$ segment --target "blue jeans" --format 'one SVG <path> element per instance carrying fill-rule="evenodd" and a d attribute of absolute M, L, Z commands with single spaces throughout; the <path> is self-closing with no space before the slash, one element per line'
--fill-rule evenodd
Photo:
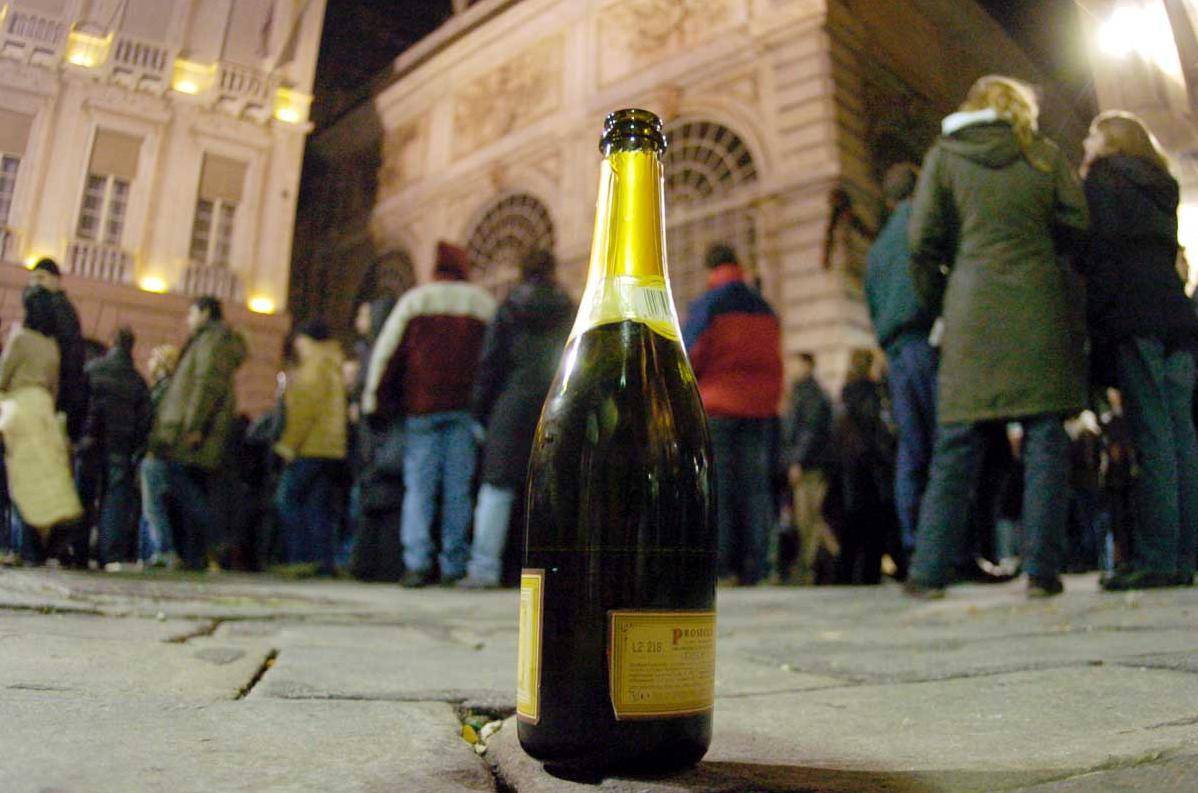
<path fill-rule="evenodd" d="M 174 534 L 168 502 L 168 495 L 170 491 L 170 471 L 168 463 L 160 458 L 149 456 L 142 460 L 139 471 L 141 489 L 142 519 L 140 525 L 140 557 L 147 561 L 156 555 L 161 556 L 174 552 Z"/>
<path fill-rule="evenodd" d="M 771 491 L 769 443 L 770 419 L 716 417 L 709 420 L 716 477 L 718 535 L 718 574 L 722 578 L 738 575 L 742 584 L 753 585 L 764 579 L 768 571 L 768 542 L 773 510 Z"/>
<path fill-rule="evenodd" d="M 950 583 L 954 566 L 961 556 L 961 547 L 968 537 L 971 498 L 978 485 L 978 477 L 987 442 L 987 423 L 956 423 L 939 426 L 928 486 L 921 509 L 916 548 L 910 572 L 911 579 L 926 586 L 943 586 Z M 1068 436 L 1058 415 L 1043 414 L 1022 419 L 1025 472 L 1023 502 L 1024 529 L 1026 538 L 1025 569 L 1033 579 L 1051 579 L 1059 575 L 1063 561 L 1069 495 Z"/>
<path fill-rule="evenodd" d="M 468 567 L 469 577 L 496 586 L 500 581 L 502 573 L 502 558 L 508 535 L 512 508 L 517 494 L 515 489 L 500 487 L 484 483 L 480 487 L 474 521 L 474 537 Z"/>
<path fill-rule="evenodd" d="M 128 561 L 136 556 L 138 498 L 135 463 L 130 454 L 109 453 L 104 458 L 104 475 L 100 501 L 99 531 L 100 545 L 100 564 Z"/>
<path fill-rule="evenodd" d="M 169 491 L 179 510 L 181 521 L 178 552 L 185 568 L 194 571 L 205 570 L 207 563 L 208 538 L 215 523 L 207 491 L 207 471 L 172 461 L 168 461 Z"/>
<path fill-rule="evenodd" d="M 897 428 L 898 440 L 895 480 L 895 500 L 904 548 L 909 552 L 914 549 L 921 501 L 926 488 L 932 459 L 936 432 L 937 353 L 925 339 L 916 339 L 905 343 L 888 355 L 892 416 Z"/>
<path fill-rule="evenodd" d="M 436 508 L 435 498 L 440 487 L 442 528 L 441 537 L 440 573 L 443 579 L 454 579 L 464 576 L 469 553 L 467 539 L 472 509 L 471 491 L 477 451 L 472 431 L 472 419 L 466 411 L 453 411 L 410 417 L 405 422 L 404 477 L 405 491 L 402 509 L 401 538 L 404 551 L 404 564 L 408 571 L 425 572 L 431 570 L 433 546 L 431 531 Z"/>
<path fill-rule="evenodd" d="M 1133 504 L 1132 565 L 1139 570 L 1193 576 L 1195 569 L 1195 553 L 1198 540 L 1198 445 L 1191 411 L 1196 374 L 1195 360 L 1187 350 L 1168 353 L 1159 341 L 1138 337 L 1119 348 L 1117 366 L 1118 382 L 1124 397 L 1125 410 L 1138 456 L 1141 474 L 1133 486 Z"/>
<path fill-rule="evenodd" d="M 336 506 L 333 501 L 336 473 L 341 461 L 313 458 L 299 458 L 288 464 L 282 474 L 276 495 L 276 508 L 283 528 L 286 551 L 289 563 L 316 563 L 321 573 L 331 573 L 335 570 L 334 550 L 336 527 Z"/>

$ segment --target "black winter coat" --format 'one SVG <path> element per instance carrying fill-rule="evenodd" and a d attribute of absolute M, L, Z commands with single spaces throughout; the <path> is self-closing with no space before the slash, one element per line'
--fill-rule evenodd
<path fill-rule="evenodd" d="M 1097 160 L 1091 167 L 1084 185 L 1092 220 L 1092 235 L 1084 267 L 1087 280 L 1087 322 L 1094 348 L 1094 375 L 1103 384 L 1113 384 L 1114 372 L 1111 356 L 1118 344 L 1136 336 L 1158 339 L 1170 348 L 1198 348 L 1198 318 L 1184 291 L 1184 285 L 1176 268 L 1179 186 L 1170 174 L 1143 158 L 1118 155 Z"/>
<path fill-rule="evenodd" d="M 798 465 L 806 469 L 820 469 L 828 463 L 828 447 L 831 435 L 833 414 L 830 400 L 813 377 L 794 382 L 785 427 L 784 447 L 786 460 L 789 465 Z"/>
<path fill-rule="evenodd" d="M 58 344 L 60 353 L 60 375 L 56 409 L 66 415 L 68 434 L 73 441 L 77 441 L 83 436 L 88 410 L 88 381 L 84 371 L 86 350 L 78 314 L 67 296 L 61 291 L 51 292 L 55 322 L 53 337 Z"/>
<path fill-rule="evenodd" d="M 472 413 L 488 429 L 482 465 L 482 482 L 496 486 L 523 490 L 531 448 L 542 406 L 550 387 L 571 328 L 575 307 L 569 297 L 553 282 L 528 281 L 517 285 L 501 306 L 487 331 L 472 397 Z"/>
<path fill-rule="evenodd" d="M 153 415 L 150 390 L 145 381 L 136 370 L 129 354 L 119 348 L 115 348 L 103 357 L 92 361 L 85 369 L 90 392 L 90 398 L 84 434 L 100 443 L 106 453 L 132 455 L 144 449 L 152 425 Z"/>

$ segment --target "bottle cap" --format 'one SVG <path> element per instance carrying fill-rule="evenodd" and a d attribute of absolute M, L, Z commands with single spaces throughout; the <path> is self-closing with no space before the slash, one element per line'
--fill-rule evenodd
<path fill-rule="evenodd" d="M 605 155 L 613 149 L 629 150 L 650 149 L 660 154 L 664 153 L 667 143 L 663 133 L 661 119 L 652 112 L 641 109 L 624 109 L 609 114 L 605 120 L 603 137 L 600 142 L 600 149 Z"/>

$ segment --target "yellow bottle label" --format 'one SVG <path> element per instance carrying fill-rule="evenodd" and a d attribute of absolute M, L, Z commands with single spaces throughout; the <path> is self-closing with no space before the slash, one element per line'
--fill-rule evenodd
<path fill-rule="evenodd" d="M 706 712 L 714 706 L 716 612 L 672 611 L 611 611 L 610 616 L 609 651 L 611 699 L 616 719 L 665 718 L 685 716 Z"/>
<path fill-rule="evenodd" d="M 519 611 L 518 666 L 517 675 L 517 718 L 536 724 L 539 720 L 539 701 L 542 654 L 542 629 L 544 570 L 522 570 Z"/>

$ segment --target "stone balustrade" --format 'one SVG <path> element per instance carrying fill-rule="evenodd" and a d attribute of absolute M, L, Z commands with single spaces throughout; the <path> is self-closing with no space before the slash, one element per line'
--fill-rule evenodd
<path fill-rule="evenodd" d="M 76 240 L 68 246 L 67 263 L 68 272 L 80 277 L 116 284 L 130 283 L 132 273 L 132 262 L 128 253 L 115 246 L 84 240 Z"/>
<path fill-rule="evenodd" d="M 174 60 L 173 53 L 163 44 L 130 37 L 121 37 L 116 40 L 108 64 L 113 81 L 134 88 L 160 91 L 165 89 L 169 83 L 171 70 Z"/>
<path fill-rule="evenodd" d="M 196 297 L 204 295 L 211 295 L 226 301 L 241 303 L 244 299 L 244 290 L 239 275 L 226 267 L 192 263 L 185 272 L 180 292 L 188 296 Z"/>
<path fill-rule="evenodd" d="M 60 60 L 69 27 L 65 20 L 46 16 L 23 9 L 10 6 L 4 18 L 0 38 L 0 56 L 23 62 L 30 62 L 48 65 Z"/>

